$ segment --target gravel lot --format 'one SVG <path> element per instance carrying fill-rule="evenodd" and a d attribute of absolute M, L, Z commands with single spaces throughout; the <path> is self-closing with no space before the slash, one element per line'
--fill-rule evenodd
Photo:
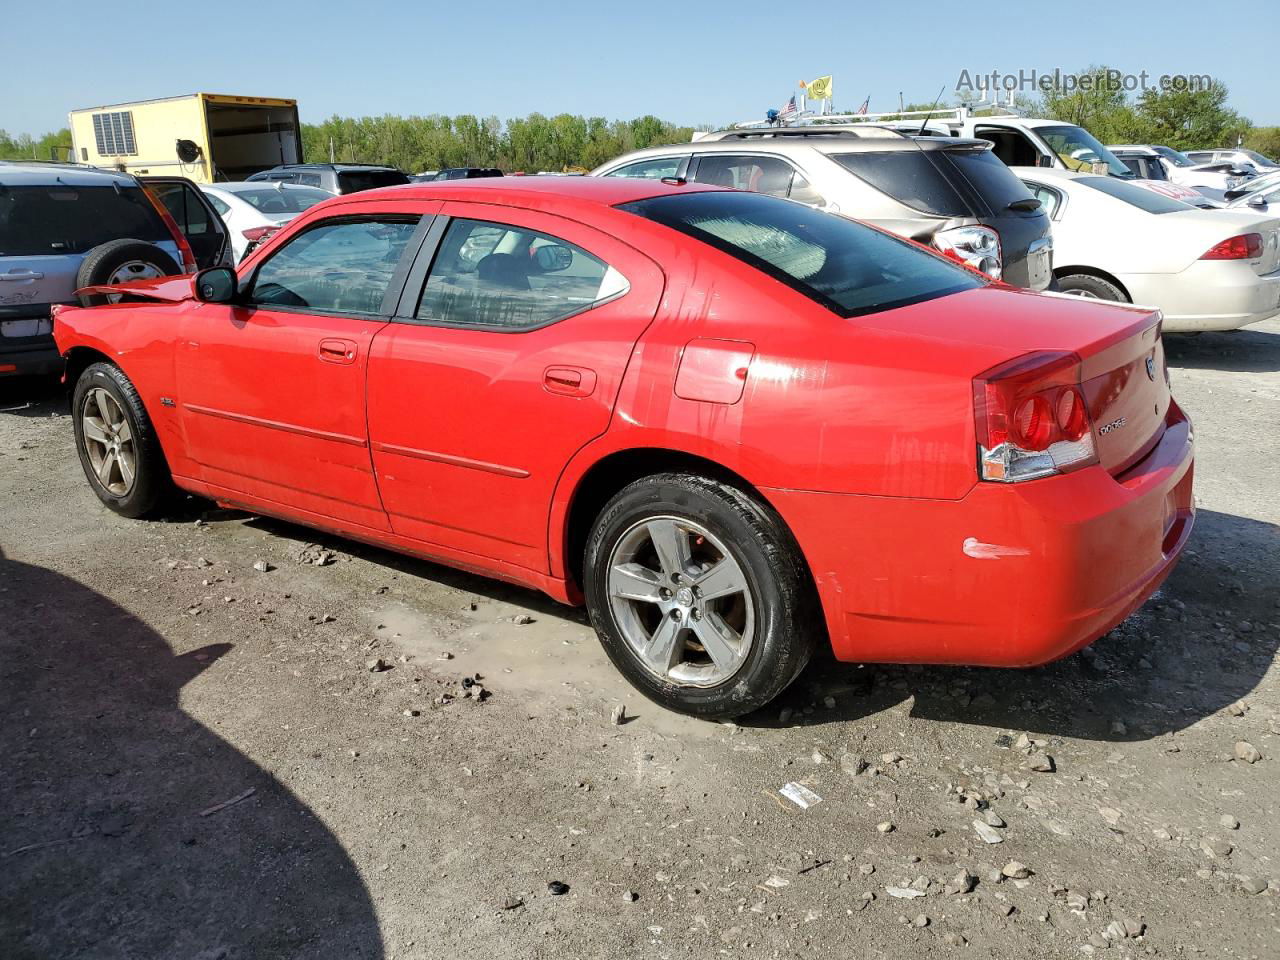
<path fill-rule="evenodd" d="M 609 666 L 582 616 L 539 595 L 199 502 L 167 522 L 128 522 L 101 508 L 82 478 L 60 392 L 10 381 L 0 389 L 0 958 L 216 958 L 862 957 L 1280 956 L 1280 535 L 1280 320 L 1241 333 L 1169 340 L 1175 392 L 1197 425 L 1199 521 L 1189 551 L 1159 597 L 1081 656 L 1029 672 L 814 664 L 780 704 L 735 726 L 702 723 L 662 712 L 631 692 Z M 823 798 L 805 810 L 777 793 L 792 781 Z M 609 722 L 621 702 L 629 722 Z"/>

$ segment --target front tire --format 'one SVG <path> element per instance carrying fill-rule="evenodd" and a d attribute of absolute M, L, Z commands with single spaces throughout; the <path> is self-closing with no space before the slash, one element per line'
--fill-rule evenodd
<path fill-rule="evenodd" d="M 134 386 L 119 368 L 109 363 L 97 362 L 86 368 L 75 385 L 72 407 L 76 446 L 87 480 L 99 499 L 114 512 L 130 518 L 139 518 L 155 512 L 172 489 L 171 477 L 150 419 Z"/>
<path fill-rule="evenodd" d="M 590 618 L 611 661 L 639 691 L 666 708 L 708 719 L 731 719 L 764 707 L 790 684 L 810 659 L 818 630 L 814 595 L 799 548 L 779 517 L 767 506 L 733 486 L 692 474 L 663 474 L 636 481 L 618 493 L 603 509 L 590 532 L 584 560 L 585 592 Z"/>

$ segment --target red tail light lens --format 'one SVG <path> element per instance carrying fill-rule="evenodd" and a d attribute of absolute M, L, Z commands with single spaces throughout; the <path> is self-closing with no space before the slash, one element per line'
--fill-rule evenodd
<path fill-rule="evenodd" d="M 1205 253 L 1200 259 L 1205 260 L 1227 260 L 1254 259 L 1261 256 L 1263 248 L 1263 239 L 1260 233 L 1249 233 L 1232 237 L 1217 244 Z"/>
<path fill-rule="evenodd" d="M 1090 418 L 1080 384 L 1081 359 L 1074 353 L 1043 351 L 1025 355 L 986 371 L 974 380 L 974 401 L 981 479 L 1014 482 L 1056 474 L 1097 462 Z"/>
<path fill-rule="evenodd" d="M 280 229 L 278 226 L 263 226 L 242 230 L 242 234 L 244 238 L 252 243 L 256 243 L 261 241 L 271 234 Z"/>

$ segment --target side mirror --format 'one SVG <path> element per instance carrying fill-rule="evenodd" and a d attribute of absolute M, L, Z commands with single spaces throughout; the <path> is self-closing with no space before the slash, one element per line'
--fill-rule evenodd
<path fill-rule="evenodd" d="M 234 301 L 237 293 L 237 275 L 231 268 L 219 266 L 208 268 L 197 273 L 193 279 L 193 292 L 198 301 L 209 303 L 229 303 Z"/>
<path fill-rule="evenodd" d="M 535 260 L 539 269 L 544 272 L 555 272 L 565 270 L 571 265 L 573 258 L 573 253 L 568 247 L 561 245 L 549 244 L 535 249 Z"/>
<path fill-rule="evenodd" d="M 1046 155 L 1040 154 L 1037 166 L 1044 168 L 1052 168 L 1054 164 L 1053 161 L 1053 157 Z"/>
<path fill-rule="evenodd" d="M 1255 192 L 1249 196 L 1246 202 L 1247 206 L 1264 208 L 1268 206 L 1268 202 L 1261 192 Z"/>

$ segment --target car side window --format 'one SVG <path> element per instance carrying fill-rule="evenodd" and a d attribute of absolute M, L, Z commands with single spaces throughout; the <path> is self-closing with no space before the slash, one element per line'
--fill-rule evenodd
<path fill-rule="evenodd" d="M 147 188 L 161 201 L 184 235 L 189 236 L 214 232 L 209 220 L 207 209 L 200 201 L 195 189 L 183 183 L 152 183 Z"/>
<path fill-rule="evenodd" d="M 1061 195 L 1057 192 L 1046 187 L 1031 183 L 1025 184 L 1035 198 L 1040 201 L 1041 208 L 1051 219 L 1055 214 L 1061 201 Z"/>
<path fill-rule="evenodd" d="M 811 206 L 821 207 L 826 205 L 826 199 L 797 171 L 792 180 L 788 197 L 793 200 Z"/>
<path fill-rule="evenodd" d="M 790 164 L 780 158 L 770 157 L 708 154 L 700 157 L 695 174 L 690 178 L 698 182 L 712 184 L 785 198 L 789 196 L 796 171 Z"/>
<path fill-rule="evenodd" d="M 514 332 L 533 329 L 580 312 L 627 292 L 628 282 L 616 269 L 579 247 L 549 235 L 507 224 L 454 218 L 442 238 L 414 315 L 420 321 Z"/>
<path fill-rule="evenodd" d="M 417 217 L 340 219 L 321 223 L 293 237 L 266 260 L 256 272 L 246 295 L 246 303 L 267 307 L 284 307 L 350 314 L 379 314 L 396 268 L 419 221 Z"/>
<path fill-rule="evenodd" d="M 304 185 L 317 187 L 321 187 L 321 178 L 319 174 L 300 174 L 298 182 Z"/>
<path fill-rule="evenodd" d="M 630 163 L 610 172 L 604 175 L 611 177 L 622 177 L 652 179 L 659 179 L 676 176 L 685 157 L 681 156 L 672 157 L 651 158 Z"/>
<path fill-rule="evenodd" d="M 227 203 L 217 196 L 210 194 L 206 194 L 207 198 L 219 215 L 225 217 L 230 213 L 231 208 Z"/>

